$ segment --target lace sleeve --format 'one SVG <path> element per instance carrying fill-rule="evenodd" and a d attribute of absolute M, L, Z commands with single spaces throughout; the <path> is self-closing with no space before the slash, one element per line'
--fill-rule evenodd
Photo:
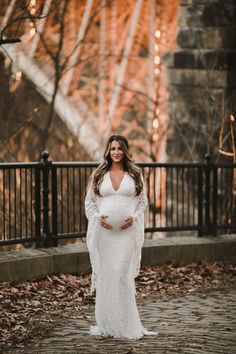
<path fill-rule="evenodd" d="M 92 184 L 90 184 L 85 199 L 85 213 L 88 220 L 88 226 L 86 236 L 86 242 L 89 252 L 90 260 L 92 269 L 91 286 L 90 292 L 92 293 L 96 287 L 99 259 L 97 249 L 97 239 L 99 231 L 99 218 L 100 218 L 96 203 L 96 198 L 93 191 Z"/>
<path fill-rule="evenodd" d="M 133 272 L 134 278 L 138 276 L 140 270 L 141 260 L 141 256 L 142 256 L 141 252 L 144 241 L 144 213 L 147 206 L 148 202 L 145 191 L 144 189 L 137 197 L 136 195 L 136 205 L 134 217 L 134 234 L 135 238 L 134 255 L 134 261 L 133 266 L 134 264 Z"/>
<path fill-rule="evenodd" d="M 96 199 L 93 191 L 92 184 L 89 185 L 88 191 L 85 198 L 85 213 L 88 220 L 90 220 L 94 217 L 98 218 L 99 214 L 96 204 Z"/>
<path fill-rule="evenodd" d="M 134 217 L 134 221 L 136 222 L 141 218 L 139 217 L 143 215 L 148 203 L 147 204 L 147 199 L 146 194 L 143 189 L 143 191 L 136 197 L 137 199 L 137 203 Z"/>

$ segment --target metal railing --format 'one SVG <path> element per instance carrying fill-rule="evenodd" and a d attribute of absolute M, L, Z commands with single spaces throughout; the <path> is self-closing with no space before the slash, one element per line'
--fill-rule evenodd
<path fill-rule="evenodd" d="M 57 246 L 60 239 L 83 237 L 86 235 L 87 222 L 85 217 L 84 200 L 89 177 L 98 164 L 93 162 L 53 162 L 48 160 L 48 152 L 43 152 L 41 162 L 29 163 L 0 163 L 0 245 L 23 243 L 33 243 L 37 247 L 44 247 Z M 145 232 L 195 230 L 200 235 L 216 235 L 220 232 L 230 233 L 236 231 L 236 164 L 225 165 L 213 164 L 207 154 L 204 163 L 138 163 L 143 173 L 149 205 L 147 209 L 145 223 Z"/>

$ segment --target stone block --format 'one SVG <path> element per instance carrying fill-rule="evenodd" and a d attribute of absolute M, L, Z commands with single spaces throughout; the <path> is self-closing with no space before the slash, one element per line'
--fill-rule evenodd
<path fill-rule="evenodd" d="M 183 6 L 194 5 L 207 5 L 211 4 L 222 3 L 222 0 L 179 0 L 179 4 Z M 224 3 L 233 3 L 234 0 L 224 0 Z"/>
<path fill-rule="evenodd" d="M 42 256 L 41 254 L 37 257 L 25 257 L 23 263 L 21 258 L 15 258 L 11 261 L 5 262 L 0 262 L 0 271 L 1 269 L 0 281 L 9 281 L 9 279 L 12 281 L 22 281 L 30 279 L 35 279 L 43 277 L 53 272 L 54 268 L 53 263 L 53 258 L 49 256 Z"/>
<path fill-rule="evenodd" d="M 174 67 L 176 68 L 197 69 L 198 67 L 198 61 L 197 54 L 196 52 L 192 50 L 187 51 L 179 50 L 181 51 L 176 51 L 173 53 L 174 59 L 173 58 Z"/>
<path fill-rule="evenodd" d="M 176 237 L 157 240 L 146 240 L 145 246 L 143 247 L 142 258 L 142 265 L 156 265 L 163 264 L 167 262 L 196 262 L 202 260 L 232 262 L 236 262 L 236 240 L 235 235 L 227 235 L 222 236 L 214 237 L 204 237 L 200 238 L 194 237 Z"/>
<path fill-rule="evenodd" d="M 220 27 L 224 26 L 226 27 L 230 26 L 234 26 L 235 22 L 235 18 L 236 4 L 232 1 L 230 2 L 224 2 L 205 4 L 195 4 L 188 6 L 183 6 L 179 9 L 178 14 L 178 24 L 182 27 L 187 27 L 191 28 L 200 27 Z"/>
<path fill-rule="evenodd" d="M 169 86 L 196 87 L 204 87 L 202 86 L 217 88 L 228 88 L 232 87 L 236 88 L 236 71 L 218 70 L 205 70 L 183 69 L 177 69 L 173 68 L 173 69 L 169 68 L 167 74 L 167 79 Z"/>
<path fill-rule="evenodd" d="M 199 34 L 198 32 L 197 34 L 197 30 L 192 31 L 194 30 L 187 28 L 179 28 L 177 32 L 176 41 L 178 46 L 182 48 L 194 48 L 198 47 L 198 44 L 201 32 L 203 31 L 201 29 Z"/>
<path fill-rule="evenodd" d="M 234 49 L 236 41 L 236 31 L 234 27 L 222 27 L 218 28 L 216 27 L 194 28 L 186 27 L 188 28 L 180 28 L 177 33 L 177 37 L 176 39 L 177 43 L 180 48 L 189 48 L 210 49 L 222 49 L 220 48 Z"/>
<path fill-rule="evenodd" d="M 236 71 L 236 50 L 208 50 L 200 49 L 202 50 L 194 49 L 188 49 L 190 50 L 184 49 L 186 50 L 177 50 L 173 52 L 167 53 L 169 54 L 163 56 L 163 60 L 167 68 L 199 69 L 218 70 L 229 70 Z"/>
<path fill-rule="evenodd" d="M 87 251 L 83 251 L 77 250 L 77 252 L 70 251 L 69 253 L 65 253 L 65 252 L 54 256 L 54 271 L 57 273 L 63 273 L 77 274 L 81 272 L 87 271 L 90 269 L 90 265 L 89 256 Z"/>
<path fill-rule="evenodd" d="M 196 104 L 194 103 L 201 104 L 201 105 L 206 104 L 211 106 L 213 105 L 214 106 L 222 103 L 226 94 L 225 90 L 221 89 L 211 88 L 211 90 L 204 86 L 198 87 L 194 87 L 190 91 L 188 87 L 181 86 L 177 86 L 173 88 L 169 94 L 170 104 L 172 104 L 172 102 L 176 102 L 177 104 L 183 102 L 184 104 L 187 102 L 191 102 L 191 104 Z"/>

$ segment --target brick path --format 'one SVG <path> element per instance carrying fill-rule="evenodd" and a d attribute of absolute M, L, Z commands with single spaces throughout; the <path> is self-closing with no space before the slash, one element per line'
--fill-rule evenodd
<path fill-rule="evenodd" d="M 139 310 L 140 316 L 145 327 L 150 330 L 158 330 L 160 336 L 154 337 L 145 337 L 139 340 L 124 340 L 108 338 L 92 337 L 88 334 L 88 328 L 94 321 L 93 313 L 95 308 L 90 308 L 90 311 L 85 318 L 70 320 L 66 325 L 62 325 L 56 328 L 49 338 L 45 339 L 32 348 L 26 349 L 20 353 L 29 354 L 34 353 L 47 354 L 66 353 L 75 354 L 79 353 L 118 354 L 136 353 L 143 354 L 162 354 L 173 353 L 198 354 L 202 353 L 207 354 L 236 354 L 236 288 L 225 290 L 216 290 L 212 291 L 207 294 L 193 294 L 182 297 L 152 302 L 147 304 L 139 304 Z"/>

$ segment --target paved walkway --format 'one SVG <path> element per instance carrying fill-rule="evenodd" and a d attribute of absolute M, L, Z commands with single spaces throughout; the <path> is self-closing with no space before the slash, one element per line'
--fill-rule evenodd
<path fill-rule="evenodd" d="M 210 292 L 206 295 L 193 293 L 187 296 L 165 301 L 157 301 L 147 304 L 139 305 L 139 312 L 143 323 L 146 328 L 150 330 L 158 330 L 160 336 L 154 337 L 145 337 L 139 340 L 121 340 L 109 338 L 93 337 L 88 334 L 88 328 L 94 322 L 93 311 L 84 318 L 71 320 L 64 326 L 62 325 L 56 328 L 49 338 L 43 340 L 39 345 L 21 352 L 25 354 L 35 354 L 39 353 L 48 354 L 60 353 L 81 354 L 85 353 L 110 354 L 129 354 L 133 353 L 142 354 L 160 354 L 175 353 L 198 354 L 202 353 L 207 354 L 236 354 L 236 287 L 228 290 L 217 290 Z"/>

